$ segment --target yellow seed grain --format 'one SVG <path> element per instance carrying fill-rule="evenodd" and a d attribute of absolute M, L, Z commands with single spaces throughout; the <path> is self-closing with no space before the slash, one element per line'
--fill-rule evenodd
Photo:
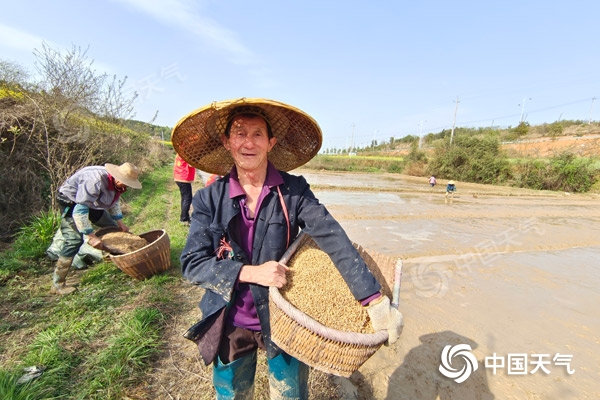
<path fill-rule="evenodd" d="M 363 333 L 373 333 L 366 310 L 354 297 L 346 283 L 328 255 L 319 248 L 312 239 L 306 241 L 294 254 L 288 263 L 290 270 L 288 274 L 288 284 L 281 289 L 282 296 L 295 307 L 322 324 L 328 327 L 343 331 Z"/>

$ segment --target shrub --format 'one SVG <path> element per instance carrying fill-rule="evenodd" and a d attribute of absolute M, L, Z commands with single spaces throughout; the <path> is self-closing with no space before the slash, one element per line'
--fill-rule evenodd
<path fill-rule="evenodd" d="M 588 192 L 598 180 L 598 173 L 594 166 L 594 161 L 589 159 L 577 158 L 574 154 L 568 153 L 562 153 L 547 161 L 535 160 L 527 160 L 515 166 L 515 185 L 519 187 L 523 187 L 541 190 L 558 190 L 570 192 Z"/>
<path fill-rule="evenodd" d="M 455 179 L 472 182 L 491 184 L 503 183 L 512 176 L 508 160 L 501 150 L 500 143 L 497 135 L 488 135 L 481 137 L 459 135 L 455 137 L 454 143 L 450 144 L 448 140 L 434 150 L 434 156 L 429 164 L 428 172 L 438 177 L 450 179 Z"/>

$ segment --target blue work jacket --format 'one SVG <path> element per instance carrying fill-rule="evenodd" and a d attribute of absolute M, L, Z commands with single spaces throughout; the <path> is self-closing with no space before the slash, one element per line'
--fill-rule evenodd
<path fill-rule="evenodd" d="M 240 270 L 243 265 L 259 265 L 267 261 L 280 260 L 286 249 L 288 227 L 277 189 L 273 187 L 264 199 L 256 215 L 252 261 L 233 239 L 240 219 L 236 218 L 240 212 L 239 198 L 230 198 L 229 174 L 207 187 L 199 190 L 194 196 L 190 230 L 181 257 L 182 275 L 192 283 L 204 288 L 205 292 L 199 304 L 204 320 L 219 311 L 231 301 Z M 356 299 L 361 300 L 379 291 L 381 287 L 360 256 L 341 226 L 315 197 L 303 176 L 296 176 L 280 171 L 284 184 L 279 187 L 288 212 L 291 240 L 296 237 L 301 229 L 313 239 L 332 259 Z M 282 352 L 271 340 L 268 300 L 268 287 L 250 283 L 251 290 L 260 323 L 269 359 Z M 216 256 L 224 238 L 230 245 L 233 251 L 220 258 Z"/>

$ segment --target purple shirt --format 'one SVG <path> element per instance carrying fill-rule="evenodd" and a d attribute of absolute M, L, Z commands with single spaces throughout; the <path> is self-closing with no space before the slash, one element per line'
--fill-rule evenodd
<path fill-rule="evenodd" d="M 272 188 L 284 183 L 283 179 L 277 169 L 269 162 L 265 181 L 261 192 L 257 201 L 254 218 L 250 218 L 246 205 L 246 194 L 240 184 L 235 165 L 232 170 L 229 178 L 230 190 L 229 198 L 233 199 L 239 197 L 239 203 L 241 211 L 237 221 L 239 232 L 238 242 L 250 260 L 252 259 L 253 237 L 254 237 L 255 221 L 260 211 L 262 201 Z M 257 331 L 261 330 L 259 320 L 250 289 L 249 284 L 237 282 L 236 287 L 237 291 L 235 296 L 235 300 L 231 307 L 227 318 L 229 322 L 236 326 Z"/>

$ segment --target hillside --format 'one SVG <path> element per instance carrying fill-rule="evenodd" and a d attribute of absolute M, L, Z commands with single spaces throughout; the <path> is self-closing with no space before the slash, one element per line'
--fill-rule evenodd
<path fill-rule="evenodd" d="M 582 157 L 600 157 L 600 123 L 595 122 L 591 124 L 566 121 L 564 125 L 546 124 L 528 127 L 528 133 L 515 139 L 514 129 L 506 129 L 496 131 L 502 139 L 502 147 L 510 157 L 519 158 L 546 158 L 566 151 Z M 396 141 L 393 146 L 388 145 L 381 145 L 375 148 L 377 154 L 392 156 L 400 156 L 408 154 L 411 148 L 411 141 L 404 139 Z M 424 137 L 422 150 L 429 152 L 433 149 L 440 136 L 449 132 L 444 132 L 437 134 L 430 134 Z M 456 131 L 456 135 L 466 133 L 471 135 L 484 134 L 492 130 L 489 128 L 467 129 L 461 128 Z"/>
<path fill-rule="evenodd" d="M 564 152 L 569 152 L 584 157 L 600 157 L 600 134 L 597 133 L 583 135 L 575 134 L 567 135 L 555 138 L 545 137 L 537 137 L 533 136 L 525 138 L 516 142 L 504 143 L 503 148 L 510 156 L 543 158 Z"/>

